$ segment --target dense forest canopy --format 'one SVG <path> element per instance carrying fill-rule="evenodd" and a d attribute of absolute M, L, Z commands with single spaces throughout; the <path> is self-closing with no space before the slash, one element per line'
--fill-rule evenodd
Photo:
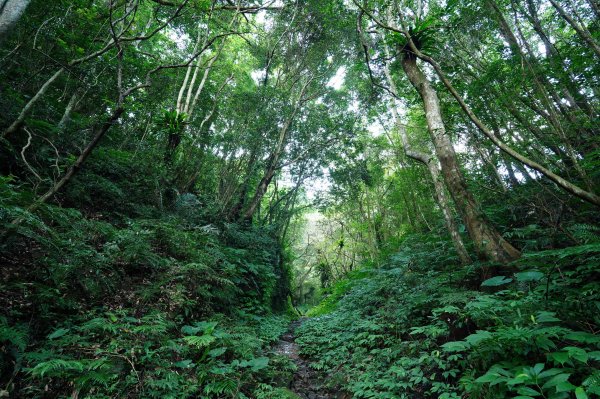
<path fill-rule="evenodd" d="M 600 395 L 600 3 L 591 0 L 0 0 L 0 397 L 29 398 L 589 398 Z"/>

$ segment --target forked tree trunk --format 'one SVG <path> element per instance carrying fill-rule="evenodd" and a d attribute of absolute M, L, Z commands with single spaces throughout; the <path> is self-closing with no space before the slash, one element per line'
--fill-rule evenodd
<path fill-rule="evenodd" d="M 446 194 L 446 188 L 442 179 L 437 161 L 434 156 L 416 150 L 411 147 L 405 127 L 401 123 L 399 115 L 394 103 L 392 109 L 394 120 L 398 128 L 404 152 L 408 157 L 421 163 L 427 167 L 433 182 L 436 200 L 442 212 L 446 227 L 451 237 L 452 242 L 462 264 L 467 265 L 473 263 L 465 246 L 454 219 L 449 199 Z M 394 96 L 398 97 L 398 90 L 391 74 L 388 61 L 384 65 L 384 71 L 391 91 Z M 386 56 L 390 59 L 390 52 L 386 46 Z"/>
<path fill-rule="evenodd" d="M 479 204 L 469 190 L 461 171 L 451 142 L 444 125 L 437 93 L 418 66 L 414 55 L 407 52 L 403 54 L 402 65 L 408 78 L 420 95 L 424 104 L 426 118 L 437 158 L 440 162 L 442 174 L 447 187 L 466 226 L 469 234 L 475 245 L 475 249 L 479 257 L 498 262 L 507 263 L 520 257 L 520 252 L 504 239 L 500 234 L 491 224 L 480 208 Z"/>
<path fill-rule="evenodd" d="M 437 201 L 440 206 L 446 225 L 457 253 L 462 264 L 467 265 L 473 263 L 466 249 L 453 216 L 446 193 L 442 176 L 440 174 L 440 170 L 435 159 L 431 158 L 427 164 L 434 186 Z"/>

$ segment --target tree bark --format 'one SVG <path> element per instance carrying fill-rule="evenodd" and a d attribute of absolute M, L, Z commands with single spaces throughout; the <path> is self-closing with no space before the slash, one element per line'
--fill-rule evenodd
<path fill-rule="evenodd" d="M 24 12 L 26 8 L 30 2 L 30 0 L 0 0 L 0 43 L 9 32 L 11 28 L 20 18 Z"/>
<path fill-rule="evenodd" d="M 451 237 L 453 244 L 461 262 L 464 266 L 473 263 L 467 251 L 453 216 L 446 193 L 444 183 L 438 166 L 436 160 L 432 157 L 427 164 L 434 186 L 437 201 L 443 214 L 446 225 Z"/>
<path fill-rule="evenodd" d="M 436 92 L 416 63 L 416 58 L 411 52 L 405 52 L 402 59 L 402 66 L 409 80 L 422 98 L 429 130 L 431 135 L 437 157 L 440 162 L 442 175 L 460 214 L 475 245 L 475 249 L 479 257 L 498 262 L 507 263 L 520 257 L 520 252 L 507 242 L 491 224 L 480 208 L 479 204 L 467 188 L 466 182 L 460 170 L 454 149 L 444 126 L 438 97 Z"/>
<path fill-rule="evenodd" d="M 76 105 L 80 98 L 79 89 L 76 89 L 72 95 L 57 126 L 60 132 L 64 130 L 71 119 L 71 115 Z"/>
<path fill-rule="evenodd" d="M 45 93 L 53 82 L 64 72 L 65 68 L 60 68 L 46 81 L 38 91 L 28 102 L 23 108 L 19 115 L 11 125 L 3 132 L 1 137 L 5 137 L 19 129 L 29 112 L 33 106 Z"/>
<path fill-rule="evenodd" d="M 392 108 L 392 112 L 394 119 L 399 131 L 404 151 L 408 157 L 421 163 L 427 167 L 432 179 L 437 202 L 442 212 L 446 227 L 451 237 L 452 242 L 462 264 L 464 265 L 471 264 L 472 260 L 467 251 L 454 219 L 448 198 L 446 194 L 446 188 L 443 182 L 438 164 L 435 158 L 431 155 L 416 151 L 411 148 L 405 126 L 402 125 L 395 104 Z M 389 64 L 386 60 L 384 67 L 384 71 L 391 91 L 394 96 L 398 96 L 397 88 L 389 69 Z M 389 59 L 389 52 L 386 46 L 386 53 Z"/>
<path fill-rule="evenodd" d="M 485 135 L 499 148 L 506 153 L 520 162 L 539 172 L 551 180 L 564 190 L 596 206 L 600 206 L 600 197 L 594 193 L 583 189 L 554 173 L 540 164 L 532 160 L 518 152 L 498 138 L 475 114 L 447 78 L 440 66 L 435 60 L 419 51 L 411 40 L 411 49 L 418 57 L 431 65 L 444 85 L 449 91 L 469 118 L 479 129 Z"/>

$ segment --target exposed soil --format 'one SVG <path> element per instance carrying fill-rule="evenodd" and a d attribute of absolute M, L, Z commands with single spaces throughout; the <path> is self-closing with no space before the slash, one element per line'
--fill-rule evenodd
<path fill-rule="evenodd" d="M 289 389 L 302 399 L 342 399 L 349 398 L 343 392 L 335 392 L 325 387 L 323 381 L 323 376 L 317 371 L 311 368 L 308 361 L 299 355 L 299 348 L 295 341 L 295 330 L 302 324 L 303 320 L 301 319 L 291 323 L 288 330 L 280 339 L 273 349 L 277 353 L 288 357 L 297 365 L 297 371 L 295 372 L 291 383 Z"/>

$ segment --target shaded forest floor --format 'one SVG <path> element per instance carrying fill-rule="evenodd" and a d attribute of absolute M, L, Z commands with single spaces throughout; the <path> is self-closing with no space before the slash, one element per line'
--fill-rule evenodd
<path fill-rule="evenodd" d="M 555 399 L 596 398 L 600 396 L 600 343 L 598 310 L 598 265 L 600 261 L 600 243 L 596 242 L 563 248 L 525 252 L 521 259 L 509 268 L 481 262 L 459 268 L 444 243 L 433 237 L 420 236 L 406 240 L 401 248 L 378 268 L 364 268 L 331 285 L 326 297 L 295 330 L 295 348 L 323 378 L 324 385 L 347 393 L 352 398 L 426 398 L 457 399 L 467 397 L 490 399 L 516 397 L 527 399 L 542 397 Z"/>
<path fill-rule="evenodd" d="M 343 399 L 351 397 L 342 392 L 335 392 L 325 387 L 325 382 L 322 374 L 318 371 L 310 367 L 308 360 L 300 356 L 299 351 L 299 347 L 296 342 L 296 330 L 307 319 L 303 318 L 302 319 L 291 322 L 287 332 L 282 335 L 280 339 L 273 348 L 274 352 L 278 355 L 286 356 L 293 361 L 296 366 L 296 370 L 293 375 L 289 388 L 296 396 L 305 399 Z"/>

